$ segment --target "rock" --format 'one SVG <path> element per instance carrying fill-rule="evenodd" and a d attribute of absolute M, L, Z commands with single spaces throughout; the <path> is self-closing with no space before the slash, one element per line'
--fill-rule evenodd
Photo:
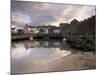
<path fill-rule="evenodd" d="M 67 40 L 67 41 L 73 49 L 74 48 L 80 49 L 86 51 L 91 50 L 95 50 L 95 43 L 94 39 L 92 39 L 84 37 L 80 37 L 76 38 L 72 38 Z"/>

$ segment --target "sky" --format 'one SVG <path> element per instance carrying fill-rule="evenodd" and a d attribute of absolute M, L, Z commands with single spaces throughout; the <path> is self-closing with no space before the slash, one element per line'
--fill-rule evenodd
<path fill-rule="evenodd" d="M 90 17 L 94 15 L 95 15 L 95 6 L 83 5 L 73 5 L 67 4 L 51 3 L 41 2 L 25 1 L 20 1 L 12 0 L 11 3 L 11 20 L 12 26 L 20 27 L 24 27 L 26 23 L 27 24 L 33 26 L 48 25 L 52 25 L 59 26 L 59 24 L 63 22 L 68 23 L 69 23 L 74 19 L 78 19 L 76 20 L 81 21 Z"/>

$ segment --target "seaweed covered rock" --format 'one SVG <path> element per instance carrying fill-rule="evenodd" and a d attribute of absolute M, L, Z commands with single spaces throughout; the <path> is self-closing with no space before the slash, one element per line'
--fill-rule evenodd
<path fill-rule="evenodd" d="M 69 43 L 72 48 L 74 48 L 81 49 L 85 51 L 90 50 L 95 50 L 95 39 L 94 38 L 90 38 L 89 36 L 89 38 L 85 37 L 79 37 L 75 38 L 70 38 L 66 41 Z"/>

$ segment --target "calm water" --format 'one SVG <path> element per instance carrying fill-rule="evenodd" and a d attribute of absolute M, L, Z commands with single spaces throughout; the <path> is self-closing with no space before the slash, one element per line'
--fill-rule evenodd
<path fill-rule="evenodd" d="M 24 41 L 12 42 L 12 64 L 11 62 L 12 73 L 28 73 L 41 72 L 58 71 L 70 70 L 85 69 L 94 69 L 95 67 L 95 53 L 93 52 L 84 52 L 80 50 L 72 49 L 70 47 L 66 42 L 55 40 L 48 41 L 38 40 L 31 41 L 27 40 Z"/>

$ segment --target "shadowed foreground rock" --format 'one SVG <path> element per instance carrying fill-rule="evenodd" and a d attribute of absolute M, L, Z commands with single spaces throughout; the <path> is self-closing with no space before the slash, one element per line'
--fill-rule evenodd
<path fill-rule="evenodd" d="M 70 38 L 66 41 L 70 44 L 70 46 L 73 48 L 80 49 L 85 51 L 90 50 L 95 50 L 95 37 L 91 37 L 81 36 L 83 37 Z"/>

